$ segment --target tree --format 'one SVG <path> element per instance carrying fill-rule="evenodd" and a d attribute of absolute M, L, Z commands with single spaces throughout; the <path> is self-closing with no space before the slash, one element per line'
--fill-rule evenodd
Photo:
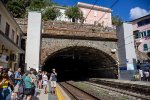
<path fill-rule="evenodd" d="M 47 8 L 45 7 L 49 5 L 49 3 L 45 0 L 32 0 L 28 8 L 29 10 L 36 11 L 41 11 L 41 9 Z"/>
<path fill-rule="evenodd" d="M 81 10 L 77 7 L 70 7 L 65 11 L 65 15 L 69 18 L 72 19 L 72 22 L 77 22 L 78 20 L 82 20 L 83 19 L 83 15 L 82 11 L 79 11 Z"/>
<path fill-rule="evenodd" d="M 121 25 L 123 23 L 122 19 L 118 16 L 113 15 L 112 18 L 112 25 L 117 26 Z"/>
<path fill-rule="evenodd" d="M 12 13 L 13 17 L 18 18 L 23 18 L 25 16 L 26 12 L 26 8 L 23 3 L 22 0 L 12 0 L 8 1 L 8 3 L 6 5 L 9 11 Z"/>
<path fill-rule="evenodd" d="M 56 8 L 52 7 L 50 8 L 48 8 L 43 15 L 43 19 L 46 20 L 54 20 L 61 15 L 60 11 Z"/>

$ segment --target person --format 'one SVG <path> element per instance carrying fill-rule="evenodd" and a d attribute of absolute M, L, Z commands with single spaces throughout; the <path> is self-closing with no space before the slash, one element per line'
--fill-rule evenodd
<path fill-rule="evenodd" d="M 38 88 L 41 89 L 42 89 L 42 74 L 40 70 L 38 73 Z"/>
<path fill-rule="evenodd" d="M 51 92 L 52 94 L 56 94 L 56 84 L 57 78 L 57 74 L 55 70 L 56 69 L 52 69 L 52 72 L 50 76 L 51 86 L 52 91 Z"/>
<path fill-rule="evenodd" d="M 144 75 L 143 74 L 143 70 L 139 69 L 139 71 L 140 81 L 143 81 Z"/>
<path fill-rule="evenodd" d="M 14 91 L 13 95 L 15 98 L 19 98 L 16 96 L 18 96 L 19 88 L 20 83 L 22 79 L 21 76 L 21 68 L 18 68 L 16 72 L 15 71 L 15 76 L 14 81 L 15 79 L 14 84 L 14 89 L 13 93 Z"/>
<path fill-rule="evenodd" d="M 149 73 L 147 69 L 145 72 L 144 71 L 146 81 L 149 81 Z"/>
<path fill-rule="evenodd" d="M 27 100 L 32 100 L 32 98 L 34 95 L 34 89 L 33 91 L 34 85 L 34 81 L 31 77 L 31 73 L 30 72 L 26 72 L 26 76 L 24 80 L 25 86 L 25 93 Z"/>
<path fill-rule="evenodd" d="M 48 83 L 48 78 L 46 70 L 45 72 L 42 78 L 43 78 L 43 87 L 45 92 L 43 93 L 46 94 L 48 93 L 47 87 Z"/>
<path fill-rule="evenodd" d="M 8 74 L 9 78 L 13 73 L 11 68 L 9 68 Z"/>
<path fill-rule="evenodd" d="M 36 94 L 35 91 L 36 93 L 37 81 L 35 73 L 35 71 L 32 67 L 30 70 L 31 76 L 32 81 L 33 79 L 33 88 L 32 88 L 35 94 Z"/>
<path fill-rule="evenodd" d="M 1 68 L 1 72 L 0 85 L 0 100 L 10 100 L 11 98 L 12 97 L 8 95 L 11 95 L 12 89 L 11 91 L 10 85 L 11 85 L 13 84 L 9 81 L 9 77 L 7 73 L 8 73 L 7 69 L 2 69 L 4 68 L 0 67 Z M 2 70 L 3 70 L 3 71 L 2 72 Z"/>
<path fill-rule="evenodd" d="M 19 85 L 20 82 L 22 78 L 21 77 L 21 68 L 18 68 L 16 72 L 15 73 L 15 85 Z"/>

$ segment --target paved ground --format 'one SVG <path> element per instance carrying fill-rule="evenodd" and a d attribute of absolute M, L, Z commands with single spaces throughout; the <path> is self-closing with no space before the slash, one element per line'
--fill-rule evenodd
<path fill-rule="evenodd" d="M 34 97 L 33 100 L 58 100 L 57 96 L 55 95 L 51 95 L 50 90 L 51 92 L 51 89 L 48 85 L 48 90 L 49 90 L 48 94 L 44 94 L 44 89 L 40 90 L 38 95 L 36 96 L 38 97 Z"/>

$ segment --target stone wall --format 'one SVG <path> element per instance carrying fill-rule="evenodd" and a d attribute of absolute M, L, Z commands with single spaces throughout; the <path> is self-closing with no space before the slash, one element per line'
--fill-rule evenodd
<path fill-rule="evenodd" d="M 112 42 L 98 41 L 81 40 L 77 39 L 73 40 L 75 39 L 66 39 L 50 38 L 42 38 L 41 53 L 41 64 L 43 64 L 43 63 L 46 59 L 47 57 L 53 53 L 57 52 L 57 51 L 68 47 L 79 46 L 89 47 L 100 50 L 101 51 L 109 55 L 117 61 L 116 54 L 111 53 L 111 49 L 116 49 L 117 47 L 117 46 L 116 42 Z"/>
<path fill-rule="evenodd" d="M 109 40 L 109 39 L 112 40 L 116 41 L 117 39 L 116 33 L 115 30 L 109 27 L 104 27 L 97 25 L 92 25 L 76 23 L 67 22 L 59 21 L 43 21 L 42 24 L 43 24 L 42 35 L 47 36 L 64 36 L 81 37 L 91 37 L 96 38 Z M 16 19 L 17 22 L 25 34 L 26 32 L 27 34 L 27 19 Z"/>

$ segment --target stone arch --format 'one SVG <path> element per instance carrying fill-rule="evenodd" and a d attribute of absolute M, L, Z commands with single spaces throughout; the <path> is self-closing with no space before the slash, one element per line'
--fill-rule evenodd
<path fill-rule="evenodd" d="M 70 47 L 63 48 L 57 51 L 52 53 L 45 59 L 43 67 L 43 70 L 50 72 L 52 68 L 57 68 L 55 69 L 59 70 L 59 74 L 61 74 L 60 76 L 64 75 L 61 73 L 67 73 L 66 70 L 68 70 L 72 73 L 71 71 L 73 71 L 73 73 L 77 71 L 80 73 L 79 69 L 85 72 L 85 77 L 93 77 L 91 76 L 97 77 L 114 78 L 116 75 L 115 71 L 117 71 L 117 69 L 116 62 L 114 58 L 108 54 L 98 49 L 86 46 L 68 46 Z M 74 74 L 69 74 L 68 76 L 70 76 Z M 66 79 L 66 77 L 65 75 L 63 78 L 65 77 Z M 75 77 L 73 76 L 70 78 Z M 77 78 L 76 75 L 75 78 Z M 62 79 L 62 77 L 60 78 Z"/>
<path fill-rule="evenodd" d="M 111 52 L 111 49 L 113 49 L 117 48 L 117 46 L 116 42 L 102 41 L 97 41 L 81 40 L 66 39 L 62 39 L 48 38 L 43 38 L 42 41 L 41 56 L 41 64 L 42 66 L 44 62 L 49 55 L 53 54 L 53 53 L 65 48 L 76 46 L 90 47 L 98 50 L 102 51 L 110 56 L 117 61 L 116 55 Z"/>

